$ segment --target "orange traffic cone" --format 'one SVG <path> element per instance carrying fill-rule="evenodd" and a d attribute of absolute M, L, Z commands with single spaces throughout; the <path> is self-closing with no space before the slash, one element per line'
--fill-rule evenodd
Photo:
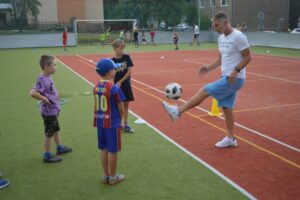
<path fill-rule="evenodd" d="M 217 100 L 213 98 L 211 109 L 211 110 L 208 114 L 211 116 L 219 116 L 223 114 L 221 113 L 219 108 L 217 104 L 218 104 Z"/>

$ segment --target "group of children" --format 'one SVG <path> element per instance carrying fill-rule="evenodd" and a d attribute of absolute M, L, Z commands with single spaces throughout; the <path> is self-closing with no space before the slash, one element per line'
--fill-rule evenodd
<path fill-rule="evenodd" d="M 124 53 L 125 45 L 123 40 L 118 39 L 113 42 L 113 49 L 115 54 L 112 59 L 101 59 L 96 66 L 96 71 L 100 77 L 100 82 L 94 86 L 94 98 L 95 102 L 94 113 L 94 126 L 97 127 L 98 143 L 98 147 L 101 151 L 101 160 L 103 171 L 102 183 L 113 185 L 125 179 L 124 175 L 116 173 L 117 163 L 118 158 L 117 154 L 121 149 L 121 131 L 129 133 L 135 133 L 134 129 L 128 125 L 128 120 L 129 102 L 134 100 L 131 84 L 131 76 L 133 64 L 130 56 Z M 60 104 L 58 92 L 51 77 L 56 71 L 56 62 L 55 57 L 48 55 L 42 55 L 40 59 L 40 66 L 42 70 L 41 74 L 37 78 L 36 83 L 30 91 L 30 96 L 37 100 L 41 101 L 40 107 L 40 111 L 44 124 L 44 148 L 43 161 L 47 163 L 61 162 L 63 160 L 58 156 L 64 154 L 71 152 L 73 148 L 62 145 L 60 134 L 60 128 L 58 118 L 60 111 Z M 56 154 L 50 153 L 51 141 L 52 137 L 56 144 Z"/>
<path fill-rule="evenodd" d="M 135 47 L 139 46 L 140 43 L 144 45 L 153 44 L 155 46 L 156 46 L 155 39 L 155 31 L 153 31 L 153 30 L 149 32 L 150 38 L 150 42 L 147 42 L 145 34 L 145 31 L 142 31 L 141 36 L 141 41 L 139 44 L 139 32 L 137 28 L 134 29 L 134 35 L 133 33 L 134 39 Z"/>

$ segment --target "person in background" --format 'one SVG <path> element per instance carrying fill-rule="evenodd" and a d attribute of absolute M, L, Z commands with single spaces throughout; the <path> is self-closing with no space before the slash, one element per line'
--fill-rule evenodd
<path fill-rule="evenodd" d="M 67 45 L 68 35 L 68 31 L 67 27 L 65 27 L 62 37 L 62 39 L 64 51 L 67 51 Z"/>
<path fill-rule="evenodd" d="M 126 31 L 125 36 L 125 42 L 127 43 L 132 42 L 132 35 L 130 31 L 128 31 L 130 30 Z"/>
<path fill-rule="evenodd" d="M 198 39 L 199 37 L 199 28 L 197 24 L 194 24 L 194 31 L 193 42 L 190 44 L 193 45 L 196 41 L 199 46 L 200 44 L 200 43 Z"/>
<path fill-rule="evenodd" d="M 141 38 L 141 44 L 147 45 L 148 43 L 146 39 L 145 38 L 145 33 L 146 32 L 142 31 Z"/>
<path fill-rule="evenodd" d="M 244 22 L 242 25 L 242 32 L 247 32 L 248 31 L 248 27 L 246 23 Z"/>
<path fill-rule="evenodd" d="M 178 35 L 175 29 L 174 28 L 173 35 L 173 42 L 175 46 L 175 50 L 178 50 L 179 49 L 178 44 L 178 39 L 179 41 Z"/>
<path fill-rule="evenodd" d="M 111 27 L 107 27 L 109 28 L 106 30 L 106 38 L 107 42 L 109 42 L 111 38 L 110 31 L 111 31 Z"/>
<path fill-rule="evenodd" d="M 239 24 L 237 24 L 236 27 L 237 30 L 242 31 L 242 26 Z"/>
<path fill-rule="evenodd" d="M 119 35 L 119 39 L 124 40 L 124 30 L 125 29 L 121 30 Z"/>
<path fill-rule="evenodd" d="M 2 179 L 3 174 L 4 173 L 0 172 L 0 189 L 2 189 L 6 187 L 11 183 L 7 180 Z"/>
<path fill-rule="evenodd" d="M 139 46 L 139 42 L 138 38 L 139 32 L 138 34 L 138 29 L 135 29 L 134 32 L 134 37 L 135 47 Z"/>
<path fill-rule="evenodd" d="M 151 43 L 155 46 L 156 46 L 155 39 L 154 41 L 155 35 L 155 31 L 153 30 L 149 32 L 151 40 L 149 43 L 150 44 Z"/>

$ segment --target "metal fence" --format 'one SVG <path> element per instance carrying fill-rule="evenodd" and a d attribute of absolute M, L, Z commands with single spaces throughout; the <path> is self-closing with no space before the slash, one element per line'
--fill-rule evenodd
<path fill-rule="evenodd" d="M 48 31 L 53 32 L 57 31 L 58 32 L 63 31 L 65 27 L 67 27 L 69 31 L 73 31 L 73 24 L 70 20 L 70 22 L 62 22 L 44 21 L 39 21 L 35 18 L 31 18 L 29 19 L 25 19 L 17 21 L 13 20 L 9 21 L 5 23 L 0 23 L 0 30 L 8 32 L 8 31 L 19 30 L 39 31 Z"/>

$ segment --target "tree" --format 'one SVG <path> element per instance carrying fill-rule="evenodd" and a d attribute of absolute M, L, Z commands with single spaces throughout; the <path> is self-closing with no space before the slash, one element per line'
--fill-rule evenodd
<path fill-rule="evenodd" d="M 119 18 L 136 19 L 139 21 L 141 27 L 151 27 L 154 21 L 166 21 L 166 23 L 170 25 L 174 25 L 180 23 L 182 14 L 187 2 L 186 0 L 164 1 L 166 0 L 119 0 L 121 1 L 115 0 L 104 0 L 104 6 L 105 10 L 104 12 L 105 18 L 110 18 L 115 19 Z"/>
<path fill-rule="evenodd" d="M 198 5 L 196 1 L 194 0 L 188 2 L 190 3 L 186 6 L 185 11 L 186 18 L 186 22 L 190 24 L 198 24 L 198 18 L 199 13 L 197 7 L 198 9 Z"/>
<path fill-rule="evenodd" d="M 0 0 L 0 3 L 11 3 L 13 8 L 13 13 L 15 22 L 17 26 L 23 27 L 28 24 L 28 22 L 27 15 L 29 14 L 34 17 L 38 17 L 37 16 L 39 13 L 39 7 L 43 5 L 38 1 L 40 0 Z"/>

